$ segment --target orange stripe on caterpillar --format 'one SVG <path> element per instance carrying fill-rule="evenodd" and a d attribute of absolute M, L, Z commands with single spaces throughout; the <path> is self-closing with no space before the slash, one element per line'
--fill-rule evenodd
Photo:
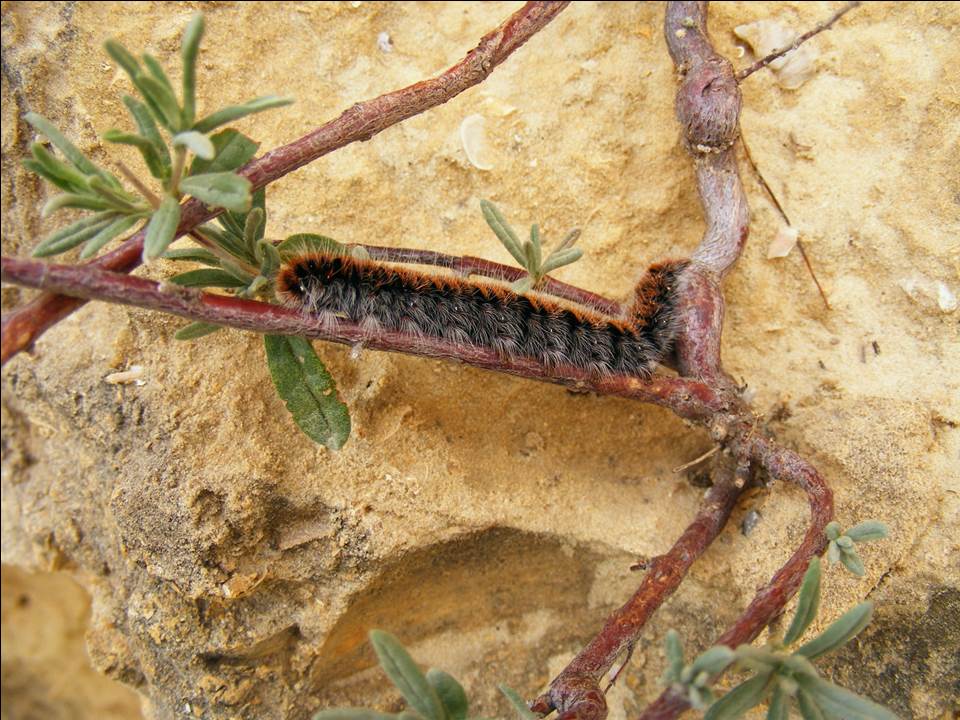
<path fill-rule="evenodd" d="M 637 285 L 634 301 L 623 318 L 614 318 L 534 292 L 518 294 L 497 282 L 426 273 L 334 253 L 306 253 L 287 262 L 278 273 L 277 284 L 281 297 L 311 313 L 343 318 L 368 327 L 416 334 L 495 350 L 505 357 L 530 357 L 550 367 L 568 364 L 598 375 L 618 373 L 647 377 L 669 350 L 675 333 L 674 295 L 678 276 L 687 261 L 670 261 L 652 266 Z"/>

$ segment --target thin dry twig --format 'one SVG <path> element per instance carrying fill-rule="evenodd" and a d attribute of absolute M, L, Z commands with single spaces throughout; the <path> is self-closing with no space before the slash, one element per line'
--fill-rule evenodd
<path fill-rule="evenodd" d="M 480 83 L 500 64 L 562 11 L 569 2 L 529 2 L 499 26 L 485 35 L 463 60 L 435 77 L 354 105 L 336 118 L 303 137 L 248 163 L 239 173 L 251 181 L 254 189 L 258 189 L 328 153 L 354 142 L 368 140 L 386 128 L 446 102 L 467 89 Z M 84 304 L 85 300 L 47 293 L 3 317 L 0 345 L 0 365 L 4 364 L 14 355 L 30 347 L 45 331 Z M 88 264 L 108 271 L 129 272 L 140 264 L 145 232 L 141 230 L 125 241 L 121 246 Z M 177 236 L 185 234 L 199 225 L 219 215 L 221 211 L 208 208 L 195 199 L 183 204 Z"/>
<path fill-rule="evenodd" d="M 738 81 L 742 81 L 755 72 L 767 66 L 771 63 L 798 48 L 805 42 L 820 33 L 831 28 L 841 17 L 861 4 L 858 0 L 848 3 L 834 14 L 827 20 L 819 24 L 809 31 L 799 36 L 789 46 L 777 50 L 737 73 L 736 77 Z"/>
<path fill-rule="evenodd" d="M 741 136 L 741 142 L 745 156 L 752 170 L 765 192 L 788 227 L 793 227 L 782 205 L 756 164 L 745 140 Z M 796 244 L 810 276 L 815 284 L 827 310 L 832 310 L 825 292 L 818 279 L 806 252 L 803 242 L 798 237 Z"/>

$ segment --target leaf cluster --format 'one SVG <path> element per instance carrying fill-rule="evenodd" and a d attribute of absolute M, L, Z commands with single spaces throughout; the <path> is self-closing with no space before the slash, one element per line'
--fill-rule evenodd
<path fill-rule="evenodd" d="M 584 254 L 581 249 L 572 247 L 581 234 L 578 229 L 571 231 L 561 243 L 544 259 L 538 224 L 531 225 L 530 239 L 521 243 L 516 233 L 496 206 L 488 200 L 481 200 L 481 207 L 485 220 L 503 245 L 514 258 L 527 272 L 528 276 L 513 283 L 512 288 L 515 292 L 524 293 L 535 288 L 547 274 L 561 267 L 577 261 Z"/>
<path fill-rule="evenodd" d="M 839 562 L 856 576 L 861 577 L 865 574 L 864 565 L 855 547 L 856 543 L 885 539 L 889 534 L 889 530 L 883 522 L 869 520 L 860 523 L 850 528 L 845 532 L 841 532 L 839 523 L 833 521 L 826 526 L 825 532 L 829 541 L 826 555 L 828 560 L 831 564 Z"/>
<path fill-rule="evenodd" d="M 789 647 L 794 645 L 815 620 L 820 606 L 821 564 L 819 558 L 813 558 L 805 574 L 799 594 L 797 610 L 783 638 L 770 640 L 764 648 L 742 645 L 735 650 L 718 646 L 706 651 L 685 667 L 677 633 L 668 633 L 666 644 L 668 667 L 665 677 L 666 682 L 685 695 L 694 706 L 706 710 L 705 720 L 729 720 L 743 716 L 748 710 L 767 701 L 767 720 L 787 720 L 793 702 L 804 720 L 895 720 L 896 714 L 821 677 L 812 663 L 815 659 L 848 643 L 866 627 L 872 617 L 873 605 L 869 602 L 861 603 L 840 617 L 821 634 L 791 651 Z M 714 677 L 730 665 L 738 669 L 751 671 L 754 675 L 735 687 L 715 702 L 708 686 Z"/>
<path fill-rule="evenodd" d="M 103 134 L 104 141 L 136 147 L 148 171 L 161 188 L 159 196 L 153 193 L 140 178 L 119 164 L 122 173 L 135 188 L 137 195 L 125 189 L 118 178 L 92 162 L 46 119 L 32 112 L 24 118 L 66 158 L 60 161 L 42 143 L 35 143 L 24 166 L 64 191 L 50 200 L 44 208 L 44 217 L 64 207 L 91 210 L 95 213 L 51 234 L 35 248 L 34 256 L 54 256 L 85 242 L 81 257 L 92 257 L 109 241 L 142 220 L 148 219 L 144 250 L 145 261 L 160 256 L 174 239 L 180 219 L 180 199 L 188 194 L 210 206 L 245 213 L 251 206 L 251 182 L 233 172 L 253 157 L 258 145 L 234 129 L 215 130 L 241 117 L 293 102 L 288 98 L 265 96 L 196 118 L 196 62 L 205 23 L 200 13 L 191 20 L 184 33 L 181 51 L 183 69 L 179 99 L 168 75 L 155 57 L 146 52 L 138 59 L 119 42 L 110 39 L 105 45 L 106 52 L 128 75 L 139 96 L 123 95 L 123 102 L 138 129 L 135 133 L 112 129 Z"/>
<path fill-rule="evenodd" d="M 312 720 L 470 720 L 474 717 L 469 714 L 469 701 L 461 684 L 449 674 L 436 668 L 431 668 L 424 674 L 397 638 L 391 634 L 381 630 L 371 630 L 369 637 L 382 669 L 397 688 L 407 703 L 408 709 L 398 713 L 390 714 L 364 708 L 341 708 L 323 711 L 316 714 Z M 538 717 L 530 711 L 517 693 L 508 687 L 501 685 L 500 689 L 523 720 L 534 720 Z"/>

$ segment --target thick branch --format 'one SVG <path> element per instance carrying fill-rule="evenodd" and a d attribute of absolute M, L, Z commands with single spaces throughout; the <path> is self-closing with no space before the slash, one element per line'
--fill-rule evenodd
<path fill-rule="evenodd" d="M 357 141 L 367 140 L 389 127 L 448 101 L 465 90 L 482 82 L 497 66 L 560 13 L 568 2 L 529 2 L 481 40 L 461 61 L 436 77 L 352 106 L 338 117 L 296 141 L 276 149 L 253 161 L 240 171 L 258 189 L 336 149 Z M 0 364 L 5 364 L 10 357 L 29 347 L 49 328 L 85 303 L 81 299 L 45 294 L 3 318 L 0 346 Z M 118 248 L 90 263 L 102 269 L 119 272 L 129 272 L 140 264 L 144 235 L 140 230 Z M 177 236 L 183 235 L 222 212 L 208 208 L 196 200 L 191 200 L 183 205 Z"/>
<path fill-rule="evenodd" d="M 374 336 L 357 324 L 342 320 L 325 322 L 296 309 L 228 296 L 201 292 L 169 283 L 161 283 L 134 276 L 110 272 L 89 266 L 61 265 L 14 258 L 2 258 L 2 277 L 4 281 L 83 298 L 102 300 L 169 313 L 195 321 L 206 322 L 262 333 L 301 336 L 349 345 L 361 344 L 372 349 L 456 360 L 479 367 L 609 395 L 626 397 L 667 407 L 686 419 L 706 425 L 718 413 L 730 411 L 731 400 L 701 383 L 688 379 L 657 376 L 644 380 L 625 375 L 594 376 L 574 366 L 562 365 L 546 366 L 531 358 L 505 358 L 493 350 L 410 333 L 380 330 Z"/>

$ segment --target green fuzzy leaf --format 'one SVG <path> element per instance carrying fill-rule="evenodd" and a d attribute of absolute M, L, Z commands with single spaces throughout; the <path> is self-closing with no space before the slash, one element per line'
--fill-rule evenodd
<path fill-rule="evenodd" d="M 665 652 L 668 666 L 665 675 L 665 684 L 671 684 L 679 682 L 684 663 L 682 642 L 679 633 L 672 629 L 667 632 L 665 639 Z"/>
<path fill-rule="evenodd" d="M 526 267 L 526 257 L 518 237 L 515 232 L 495 205 L 487 200 L 480 200 L 481 210 L 488 225 L 508 251 L 522 267 Z"/>
<path fill-rule="evenodd" d="M 258 254 L 261 258 L 260 269 L 260 274 L 265 278 L 273 278 L 276 274 L 281 264 L 281 258 L 279 253 L 272 243 L 265 241 L 259 241 L 257 248 Z"/>
<path fill-rule="evenodd" d="M 220 261 L 218 257 L 208 250 L 201 248 L 192 247 L 190 248 L 176 249 L 166 251 L 162 257 L 169 260 L 198 262 L 209 266 L 220 267 Z"/>
<path fill-rule="evenodd" d="M 812 696 L 804 690 L 800 688 L 796 696 L 798 706 L 803 720 L 826 720 L 826 717 Z"/>
<path fill-rule="evenodd" d="M 174 283 L 186 287 L 206 287 L 239 288 L 244 287 L 248 284 L 246 280 L 242 280 L 236 277 L 232 273 L 216 268 L 201 268 L 179 274 L 169 280 Z"/>
<path fill-rule="evenodd" d="M 541 269 L 542 274 L 545 275 L 561 267 L 572 263 L 582 258 L 583 252 L 581 248 L 567 248 L 569 249 L 559 250 L 548 256 Z"/>
<path fill-rule="evenodd" d="M 533 288 L 534 282 L 533 277 L 527 276 L 519 279 L 510 285 L 510 289 L 517 294 L 522 295 L 529 292 Z"/>
<path fill-rule="evenodd" d="M 218 127 L 248 115 L 291 104 L 294 99 L 287 97 L 271 96 L 258 97 L 241 105 L 227 107 L 205 117 L 194 124 L 193 129 L 205 133 L 209 132 Z"/>
<path fill-rule="evenodd" d="M 522 720 L 539 720 L 539 716 L 531 711 L 522 697 L 515 690 L 504 684 L 499 684 L 498 688 L 518 714 Z"/>
<path fill-rule="evenodd" d="M 768 711 L 766 716 L 767 720 L 788 720 L 789 714 L 789 698 L 785 692 L 778 686 L 774 688 L 768 707 Z"/>
<path fill-rule="evenodd" d="M 849 550 L 840 548 L 840 562 L 853 574 L 858 577 L 863 577 L 865 573 L 865 568 L 862 560 L 859 556 L 856 550 Z"/>
<path fill-rule="evenodd" d="M 121 212 L 128 213 L 150 212 L 150 208 L 142 201 L 125 190 L 107 182 L 102 177 L 92 177 L 88 182 L 90 189 Z"/>
<path fill-rule="evenodd" d="M 349 438 L 351 425 L 348 408 L 338 398 L 334 382 L 309 342 L 303 338 L 265 335 L 264 339 L 269 369 L 278 394 L 284 400 L 296 423 L 307 436 L 333 450 L 339 450 Z"/>
<path fill-rule="evenodd" d="M 163 254 L 169 245 L 175 238 L 180 219 L 181 209 L 176 199 L 171 196 L 164 196 L 159 207 L 154 213 L 147 227 L 144 245 L 143 257 L 146 262 L 152 260 Z"/>
<path fill-rule="evenodd" d="M 889 529 L 883 522 L 870 520 L 859 523 L 846 531 L 845 535 L 857 543 L 883 539 L 889 536 Z"/>
<path fill-rule="evenodd" d="M 821 571 L 820 559 L 815 557 L 811 561 L 805 574 L 801 587 L 796 612 L 783 640 L 784 645 L 790 645 L 800 637 L 815 619 L 819 608 Z"/>
<path fill-rule="evenodd" d="M 804 677 L 797 679 L 804 691 L 809 694 L 826 713 L 849 720 L 897 720 L 898 716 L 888 709 L 872 701 L 822 679 Z"/>
<path fill-rule="evenodd" d="M 761 647 L 755 647 L 746 644 L 738 646 L 735 652 L 738 661 L 744 666 L 760 674 L 769 673 L 779 665 L 780 659 L 777 655 L 765 648 Z"/>
<path fill-rule="evenodd" d="M 714 675 L 725 669 L 736 657 L 734 651 L 726 646 L 718 645 L 710 648 L 698 656 L 690 666 L 691 673 L 691 677 L 695 678 L 702 673 L 706 673 L 710 675 Z"/>
<path fill-rule="evenodd" d="M 40 143 L 34 143 L 31 147 L 31 152 L 35 162 L 39 164 L 49 175 L 58 179 L 54 183 L 59 187 L 70 192 L 84 192 L 87 188 L 88 177 L 71 166 L 59 160 Z"/>
<path fill-rule="evenodd" d="M 820 635 L 798 649 L 797 653 L 812 660 L 845 644 L 863 630 L 872 618 L 873 603 L 868 601 L 860 604 L 846 613 L 833 623 Z"/>
<path fill-rule="evenodd" d="M 136 59 L 123 45 L 112 39 L 107 41 L 104 45 L 105 50 L 115 62 L 117 62 L 132 79 L 143 71 Z"/>
<path fill-rule="evenodd" d="M 349 250 L 346 246 L 328 237 L 314 234 L 295 234 L 288 237 L 276 247 L 281 257 L 284 262 L 300 255 L 312 252 L 340 255 L 349 255 Z"/>
<path fill-rule="evenodd" d="M 428 720 L 446 720 L 446 712 L 437 694 L 406 650 L 395 636 L 380 630 L 371 630 L 370 641 L 385 672 L 398 688 L 411 707 Z"/>
<path fill-rule="evenodd" d="M 788 656 L 783 659 L 783 666 L 794 673 L 794 675 L 808 675 L 814 677 L 819 677 L 817 670 L 809 660 L 805 656 L 795 653 Z"/>
<path fill-rule="evenodd" d="M 231 172 L 219 172 L 189 176 L 180 181 L 180 190 L 193 196 L 210 206 L 221 207 L 237 212 L 245 212 L 251 208 L 250 181 Z"/>
<path fill-rule="evenodd" d="M 265 188 L 261 188 L 253 193 L 250 211 L 254 208 L 258 208 L 264 212 L 264 225 L 263 229 L 265 229 L 266 216 L 265 201 Z M 225 215 L 229 216 L 232 221 L 240 228 L 239 237 L 243 238 L 247 219 L 249 212 L 239 213 L 228 211 Z M 260 238 L 264 237 L 261 233 Z"/>
<path fill-rule="evenodd" d="M 826 554 L 828 563 L 834 564 L 840 561 L 840 550 L 835 540 L 829 540 L 828 546 Z"/>
<path fill-rule="evenodd" d="M 250 255 L 261 261 L 262 257 L 258 252 L 258 242 L 263 236 L 265 221 L 265 215 L 262 209 L 258 208 L 251 208 L 245 219 L 243 232 L 244 244 L 249 255 Z"/>
<path fill-rule="evenodd" d="M 447 717 L 451 720 L 466 720 L 468 712 L 469 704 L 465 691 L 458 681 L 449 674 L 439 669 L 431 668 L 426 675 L 427 680 L 434 689 L 447 713 Z"/>
<path fill-rule="evenodd" d="M 204 18 L 202 13 L 197 13 L 193 17 L 185 30 L 181 50 L 183 70 L 182 90 L 183 112 L 183 119 L 184 127 L 191 127 L 195 119 L 196 85 L 196 62 L 200 44 L 204 31 Z"/>
<path fill-rule="evenodd" d="M 211 162 L 215 158 L 216 151 L 215 147 L 210 138 L 203 134 L 192 130 L 188 130 L 179 133 L 173 136 L 171 144 L 175 147 L 185 147 L 194 153 L 197 157 Z"/>
<path fill-rule="evenodd" d="M 108 210 L 112 208 L 111 203 L 100 197 L 70 193 L 63 193 L 53 197 L 45 203 L 41 211 L 41 217 L 45 218 L 57 211 L 64 208 L 73 208 L 97 210 Z"/>
<path fill-rule="evenodd" d="M 93 237 L 112 222 L 117 217 L 115 212 L 102 212 L 82 219 L 53 233 L 39 243 L 32 253 L 33 257 L 47 257 L 59 254 L 71 249 Z"/>
<path fill-rule="evenodd" d="M 47 119 L 37 113 L 29 112 L 23 118 L 40 133 L 48 138 L 51 142 L 75 168 L 85 175 L 95 175 L 102 176 L 106 173 L 85 157 L 83 153 L 74 145 Z"/>
<path fill-rule="evenodd" d="M 727 693 L 709 708 L 704 716 L 704 720 L 732 720 L 740 717 L 750 709 L 761 703 L 764 699 L 768 691 L 768 687 L 771 675 L 769 673 L 759 675 L 737 686 Z"/>
<path fill-rule="evenodd" d="M 142 57 L 143 64 L 149 74 L 163 86 L 171 96 L 175 98 L 174 90 L 171 81 L 157 59 L 149 53 L 144 53 Z"/>
<path fill-rule="evenodd" d="M 193 322 L 183 327 L 175 333 L 174 339 L 181 341 L 187 341 L 199 338 L 213 333 L 224 328 L 216 324 L 201 322 Z"/>
<path fill-rule="evenodd" d="M 144 158 L 152 175 L 162 180 L 168 179 L 171 172 L 171 158 L 166 144 L 161 136 L 151 113 L 146 106 L 128 95 L 123 95 L 123 101 L 136 123 L 140 134 L 148 140 L 153 148 L 155 156 L 159 163 L 158 167 L 151 166 L 152 160 L 148 160 L 145 154 Z"/>
<path fill-rule="evenodd" d="M 255 154 L 259 144 L 235 129 L 228 128 L 213 135 L 209 138 L 213 144 L 215 152 L 212 160 L 205 160 L 200 157 L 195 158 L 191 165 L 189 174 L 194 175 L 204 173 L 231 171 L 238 169 L 247 163 Z"/>
<path fill-rule="evenodd" d="M 341 708 L 319 712 L 313 716 L 313 720 L 396 720 L 400 717 L 399 715 L 387 714 L 364 708 Z"/>
<path fill-rule="evenodd" d="M 140 74 L 133 81 L 155 113 L 159 112 L 158 120 L 172 133 L 178 133 L 181 128 L 181 111 L 175 97 L 170 89 L 160 81 L 151 75 Z"/>
<path fill-rule="evenodd" d="M 834 541 L 841 535 L 841 528 L 840 524 L 836 521 L 830 521 L 825 528 L 825 533 L 828 539 Z"/>
<path fill-rule="evenodd" d="M 80 254 L 80 259 L 86 259 L 95 256 L 98 251 L 111 240 L 127 231 L 142 219 L 137 216 L 121 216 L 102 229 L 87 242 Z"/>
<path fill-rule="evenodd" d="M 103 134 L 103 139 L 111 143 L 131 145 L 137 148 L 152 176 L 161 180 L 165 179 L 169 173 L 166 169 L 152 142 L 147 138 L 136 134 L 126 133 L 116 130 L 110 130 Z"/>
<path fill-rule="evenodd" d="M 255 260 L 254 258 L 248 258 L 241 238 L 228 231 L 221 231 L 214 226 L 209 224 L 205 224 L 199 228 L 199 233 L 209 241 L 214 243 L 225 250 L 230 254 L 248 263 L 253 264 Z"/>
<path fill-rule="evenodd" d="M 538 224 L 531 225 L 530 242 L 532 249 L 532 269 L 539 271 L 542 265 L 542 249 Z"/>

